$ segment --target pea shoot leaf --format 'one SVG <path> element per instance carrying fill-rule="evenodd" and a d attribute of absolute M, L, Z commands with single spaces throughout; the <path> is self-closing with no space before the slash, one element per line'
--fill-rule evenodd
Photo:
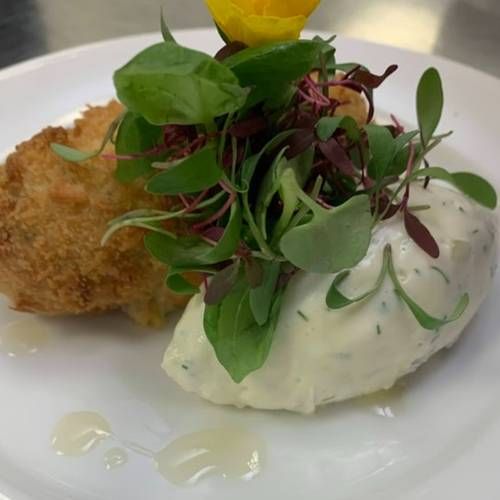
<path fill-rule="evenodd" d="M 323 44 L 315 41 L 301 40 L 297 41 L 288 41 L 272 43 L 259 47 L 247 48 L 224 60 L 224 64 L 236 74 L 242 86 L 275 86 L 281 83 L 294 81 L 310 72 L 317 63 Z"/>
<path fill-rule="evenodd" d="M 123 118 L 123 114 L 120 114 L 110 125 L 98 149 L 90 152 L 83 152 L 71 147 L 64 145 L 55 143 L 51 143 L 50 146 L 53 152 L 63 159 L 67 161 L 76 163 L 83 162 L 98 156 L 102 153 L 108 143 L 112 140 L 115 133 Z"/>
<path fill-rule="evenodd" d="M 215 351 L 217 358 L 235 382 L 240 383 L 252 372 L 262 367 L 269 354 L 280 310 L 282 294 L 278 293 L 274 295 L 270 313 L 267 322 L 261 326 L 256 323 L 250 304 L 250 288 L 242 272 L 237 282 L 228 295 L 218 305 L 205 307 L 204 318 L 204 330 Z"/>
<path fill-rule="evenodd" d="M 280 248 L 285 258 L 297 267 L 306 271 L 320 273 L 334 273 L 355 266 L 366 254 L 371 238 L 371 230 L 372 218 L 369 197 L 365 195 L 354 196 L 339 207 L 327 210 L 318 205 L 297 186 L 298 195 L 301 200 L 313 213 L 313 217 L 311 221 L 290 230 L 284 234 L 280 241 Z"/>
<path fill-rule="evenodd" d="M 209 251 L 202 257 L 204 262 L 211 264 L 213 264 L 225 261 L 229 259 L 235 254 L 240 242 L 242 223 L 242 216 L 239 202 L 236 201 L 231 207 L 230 217 L 224 229 L 223 235 L 214 248 Z"/>
<path fill-rule="evenodd" d="M 442 319 L 433 317 L 420 307 L 405 291 L 399 281 L 395 270 L 391 252 L 388 264 L 388 271 L 394 285 L 396 292 L 407 305 L 420 325 L 425 329 L 430 330 L 436 330 L 460 318 L 465 311 L 469 303 L 469 297 L 467 293 L 463 294 L 460 298 L 455 308 L 451 314 Z"/>
<path fill-rule="evenodd" d="M 465 172 L 450 173 L 445 169 L 441 167 L 430 167 L 430 168 L 419 170 L 413 174 L 412 178 L 415 179 L 421 177 L 428 177 L 445 181 L 455 186 L 465 194 L 480 204 L 491 209 L 495 209 L 497 205 L 497 194 L 495 188 L 487 181 L 476 174 Z"/>
<path fill-rule="evenodd" d="M 162 36 L 164 40 L 164 41 L 169 42 L 177 43 L 168 26 L 164 15 L 164 10 L 162 6 L 160 14 L 160 24 Z"/>
<path fill-rule="evenodd" d="M 264 326 L 268 320 L 273 301 L 280 272 L 280 264 L 277 262 L 262 262 L 263 274 L 263 279 L 261 285 L 250 290 L 250 305 L 254 318 L 259 326 Z"/>
<path fill-rule="evenodd" d="M 159 144 L 163 134 L 161 127 L 152 125 L 139 115 L 131 112 L 127 112 L 123 119 L 118 130 L 115 147 L 117 155 L 136 155 L 150 150 Z M 117 168 L 115 172 L 115 176 L 120 182 L 129 183 L 140 177 L 153 172 L 152 161 L 158 161 L 162 159 L 161 155 L 151 156 L 149 155 L 128 160 L 119 159 L 117 163 Z"/>
<path fill-rule="evenodd" d="M 490 209 L 495 209 L 497 205 L 497 193 L 491 184 L 481 177 L 475 174 L 466 172 L 451 173 L 454 185 L 467 195 L 479 203 Z"/>
<path fill-rule="evenodd" d="M 230 69 L 204 53 L 180 46 L 173 42 L 163 42 L 145 49 L 114 74 L 114 81 L 118 97 L 128 109 L 143 116 L 146 120 L 155 125 L 174 124 L 184 125 L 199 124 L 211 124 L 216 117 L 239 110 L 245 102 L 248 92 L 240 86 L 236 77 Z"/>
<path fill-rule="evenodd" d="M 357 142 L 360 138 L 360 132 L 356 122 L 351 116 L 335 116 L 333 117 L 323 117 L 316 123 L 316 133 L 319 139 L 324 142 L 329 140 L 339 128 L 344 130 L 351 141 Z"/>
<path fill-rule="evenodd" d="M 443 110 L 444 102 L 443 90 L 441 78 L 438 72 L 435 68 L 429 68 L 423 74 L 418 85 L 417 94 L 417 114 L 421 137 L 421 141 L 424 148 L 428 144 L 437 128 L 441 118 Z"/>
<path fill-rule="evenodd" d="M 150 179 L 146 187 L 147 191 L 153 194 L 170 195 L 176 195 L 180 193 L 195 193 L 214 186 L 223 177 L 223 172 L 217 162 L 217 154 L 215 146 L 209 145 L 183 160 L 167 167 L 165 170 Z"/>
<path fill-rule="evenodd" d="M 220 304 L 231 291 L 239 278 L 241 262 L 238 258 L 228 266 L 215 274 L 209 283 L 204 299 L 205 304 L 208 306 L 214 306 Z"/>
<path fill-rule="evenodd" d="M 387 127 L 375 125 L 366 125 L 365 130 L 367 135 L 370 148 L 371 159 L 368 165 L 368 173 L 371 178 L 379 180 L 384 177 L 396 153 L 396 144 L 394 139 Z"/>
<path fill-rule="evenodd" d="M 203 257 L 213 248 L 196 237 L 182 237 L 174 238 L 167 235 L 155 232 L 150 232 L 144 236 L 144 243 L 146 248 L 152 256 L 161 262 L 175 268 L 192 268 L 193 266 L 205 264 Z"/>
<path fill-rule="evenodd" d="M 335 278 L 326 296 L 326 304 L 331 309 L 340 309 L 353 304 L 364 300 L 372 296 L 379 290 L 383 283 L 387 273 L 389 259 L 390 255 L 387 246 L 383 253 L 383 260 L 381 270 L 377 279 L 377 280 L 372 289 L 355 298 L 348 298 L 340 292 L 338 288 L 352 272 L 348 270 L 340 272 Z"/>

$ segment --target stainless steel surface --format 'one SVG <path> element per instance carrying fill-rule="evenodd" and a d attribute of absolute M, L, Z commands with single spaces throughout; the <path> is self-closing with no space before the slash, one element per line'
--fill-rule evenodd
<path fill-rule="evenodd" d="M 408 48 L 418 51 L 443 55 L 491 73 L 500 76 L 500 0 L 324 0 L 312 18 L 308 27 Z M 171 28 L 208 26 L 211 22 L 202 0 L 0 0 L 0 68 L 32 57 L 65 48 L 108 38 L 151 31 L 158 29 L 160 4 L 164 4 Z"/>

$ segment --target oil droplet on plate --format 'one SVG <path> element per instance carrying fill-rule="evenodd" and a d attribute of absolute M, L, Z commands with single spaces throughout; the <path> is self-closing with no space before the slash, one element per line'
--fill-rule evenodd
<path fill-rule="evenodd" d="M 205 475 L 217 475 L 226 478 L 249 479 L 260 473 L 263 450 L 264 446 L 260 439 L 251 433 L 235 428 L 223 428 L 196 432 L 179 438 L 168 445 L 154 456 L 158 471 L 169 481 L 175 484 L 194 484 Z"/>
<path fill-rule="evenodd" d="M 63 417 L 57 424 L 53 433 L 51 442 L 52 446 L 58 455 L 72 456 L 74 457 L 81 456 L 87 453 L 101 441 L 111 435 L 111 429 L 109 424 L 100 414 L 93 412 L 83 411 L 68 414 Z"/>
<path fill-rule="evenodd" d="M 127 463 L 128 459 L 128 455 L 126 450 L 121 448 L 112 448 L 106 452 L 104 456 L 104 461 L 106 470 L 111 470 L 121 466 Z"/>
<path fill-rule="evenodd" d="M 34 318 L 31 318 L 14 321 L 9 323 L 0 330 L 0 350 L 11 357 L 31 355 L 37 352 L 48 344 L 50 339 L 50 332 L 46 325 Z"/>
<path fill-rule="evenodd" d="M 388 418 L 394 418 L 401 414 L 404 407 L 404 398 L 406 387 L 404 383 L 399 382 L 389 390 L 383 390 L 361 397 L 356 400 L 357 404 L 364 408 L 369 408 L 377 415 Z"/>

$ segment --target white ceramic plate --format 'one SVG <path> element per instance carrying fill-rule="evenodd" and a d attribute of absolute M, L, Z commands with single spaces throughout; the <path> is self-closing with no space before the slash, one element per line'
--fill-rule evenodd
<path fill-rule="evenodd" d="M 346 499 L 488 499 L 499 498 L 498 459 L 500 443 L 500 337 L 498 333 L 500 279 L 458 346 L 434 359 L 410 380 L 409 387 L 390 413 L 367 404 L 351 403 L 327 407 L 312 417 L 216 407 L 184 392 L 162 374 L 159 364 L 174 322 L 163 332 L 145 334 L 120 315 L 92 318 L 45 320 L 57 333 L 53 341 L 36 355 L 22 358 L 0 357 L 0 498 L 13 500 L 100 499 L 140 500 L 239 499 L 337 500 Z M 414 123 L 414 93 L 419 76 L 430 64 L 440 68 L 446 89 L 446 107 L 442 130 L 455 129 L 455 133 L 434 159 L 456 169 L 477 169 L 500 187 L 500 171 L 498 167 L 498 137 L 500 110 L 500 82 L 489 76 L 445 60 L 341 37 L 337 42 L 339 60 L 360 60 L 379 72 L 392 63 L 400 63 L 400 69 L 377 93 L 378 108 L 394 113 L 407 123 Z M 192 487 L 174 487 L 160 476 L 149 459 L 131 452 L 128 465 L 106 472 L 102 454 L 115 444 L 104 442 L 81 460 L 56 456 L 49 444 L 55 422 L 69 411 L 97 410 L 109 420 L 116 434 L 156 451 L 176 437 L 197 430 L 228 425 L 244 427 L 260 435 L 268 447 L 262 473 L 251 481 L 225 481 L 219 478 L 206 479 Z M 72 113 L 84 104 L 103 102 L 113 96 L 111 73 L 141 49 L 156 41 L 158 36 L 146 35 L 89 45 L 17 65 L 0 72 L 0 152 L 8 152 L 14 145 L 48 124 L 67 122 Z M 180 43 L 212 53 L 220 46 L 214 30 L 177 32 Z M 1 305 L 1 324 L 21 316 Z"/>

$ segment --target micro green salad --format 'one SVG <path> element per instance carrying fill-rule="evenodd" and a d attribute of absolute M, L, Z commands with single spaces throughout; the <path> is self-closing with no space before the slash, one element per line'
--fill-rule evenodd
<path fill-rule="evenodd" d="M 112 126 L 103 144 L 111 139 L 115 144 L 117 165 L 116 178 L 127 184 L 141 177 L 149 194 L 168 198 L 169 210 L 135 210 L 111 222 L 103 241 L 124 227 L 146 228 L 144 243 L 150 254 L 167 266 L 166 285 L 178 294 L 204 294 L 204 328 L 218 358 L 235 382 L 241 382 L 248 374 L 262 366 L 269 354 L 284 292 L 291 278 L 300 271 L 332 274 L 332 286 L 324 301 L 334 310 L 371 297 L 389 275 L 398 294 L 423 328 L 433 330 L 461 316 L 469 301 L 466 293 L 453 311 L 443 311 L 444 320 L 429 316 L 404 290 L 394 269 L 390 245 L 385 249 L 382 269 L 374 289 L 357 298 L 347 298 L 338 290 L 340 284 L 367 253 L 374 227 L 393 217 L 401 217 L 408 234 L 422 250 L 437 259 L 440 252 L 436 239 L 419 219 L 418 209 L 410 205 L 412 185 L 438 179 L 451 184 L 479 203 L 493 210 L 498 200 L 490 184 L 474 173 L 451 173 L 441 167 L 430 166 L 426 158 L 449 134 L 436 134 L 443 108 L 442 83 L 437 69 L 430 68 L 421 76 L 416 97 L 418 129 L 406 131 L 395 117 L 390 125 L 376 123 L 373 93 L 398 67 L 391 66 L 379 76 L 358 63 L 338 64 L 331 39 L 280 41 L 249 48 L 238 40 L 226 44 L 215 57 L 179 45 L 162 22 L 163 41 L 143 50 L 113 75 L 117 94 L 127 110 Z M 368 110 L 368 123 L 360 126 L 352 117 L 335 115 L 342 102 L 332 97 L 329 89 L 341 87 L 362 95 Z M 54 150 L 70 161 L 82 161 L 103 152 L 81 153 L 56 144 Z M 185 278 L 187 272 L 197 272 L 205 278 L 200 288 Z"/>

